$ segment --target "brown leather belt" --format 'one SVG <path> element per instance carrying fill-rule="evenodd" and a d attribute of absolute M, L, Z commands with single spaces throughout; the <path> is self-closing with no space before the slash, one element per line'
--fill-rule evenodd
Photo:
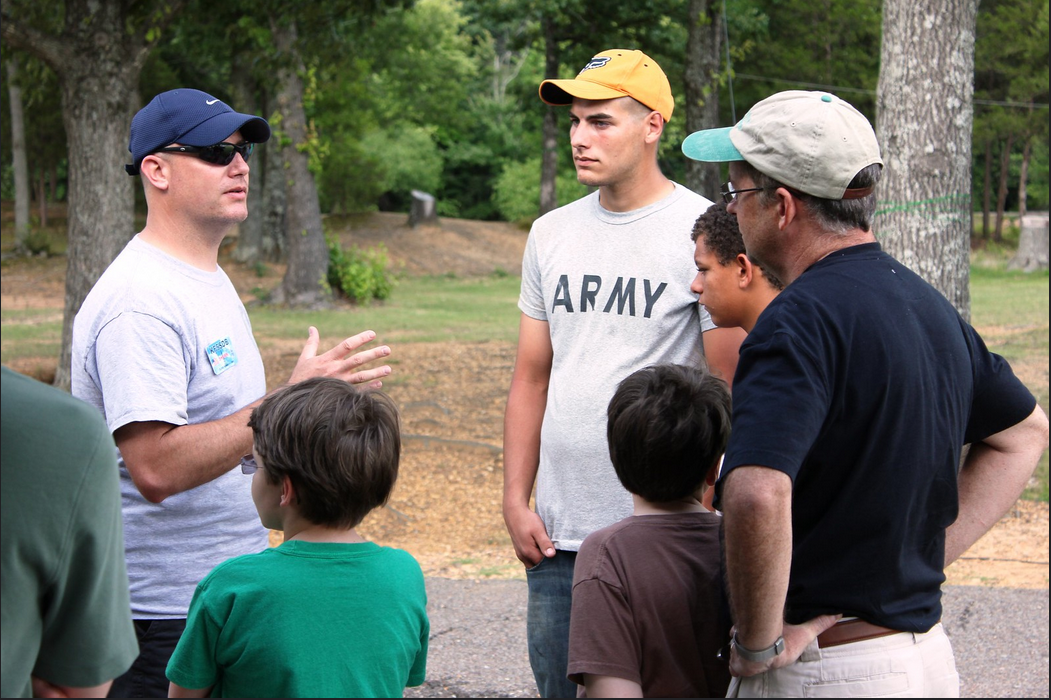
<path fill-rule="evenodd" d="M 855 642 L 884 637 L 899 633 L 899 631 L 873 624 L 860 619 L 852 619 L 848 620 L 842 620 L 817 636 L 819 648 L 827 648 Z"/>

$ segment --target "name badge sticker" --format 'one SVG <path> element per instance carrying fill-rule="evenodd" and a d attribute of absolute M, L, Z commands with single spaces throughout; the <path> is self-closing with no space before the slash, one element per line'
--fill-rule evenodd
<path fill-rule="evenodd" d="M 237 356 L 232 346 L 232 342 L 229 336 L 214 342 L 207 346 L 206 351 L 214 374 L 219 375 L 231 367 L 237 364 Z"/>

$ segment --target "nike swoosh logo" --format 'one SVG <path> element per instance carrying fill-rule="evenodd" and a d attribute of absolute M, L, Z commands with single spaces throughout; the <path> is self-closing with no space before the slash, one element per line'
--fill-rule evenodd
<path fill-rule="evenodd" d="M 206 104 L 210 106 L 211 105 L 212 105 L 219 101 L 218 99 L 215 99 L 211 100 L 206 100 Z"/>

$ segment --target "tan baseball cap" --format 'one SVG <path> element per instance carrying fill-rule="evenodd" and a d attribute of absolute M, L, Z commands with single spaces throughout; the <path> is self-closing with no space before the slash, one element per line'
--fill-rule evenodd
<path fill-rule="evenodd" d="M 571 105 L 574 97 L 591 100 L 604 100 L 628 96 L 660 113 L 665 122 L 669 121 L 674 108 L 674 103 L 669 82 L 664 72 L 654 60 L 639 50 L 611 49 L 595 55 L 573 80 L 544 80 L 539 87 L 540 98 L 549 105 L 558 106 Z"/>
<path fill-rule="evenodd" d="M 683 141 L 682 150 L 691 159 L 708 162 L 745 161 L 762 173 L 795 190 L 821 198 L 835 200 L 861 198 L 872 193 L 873 187 L 848 189 L 849 184 L 862 169 L 873 164 L 883 165 L 875 133 L 867 118 L 846 101 L 828 93 L 803 91 L 784 91 L 758 102 L 734 127 L 694 132 Z"/>

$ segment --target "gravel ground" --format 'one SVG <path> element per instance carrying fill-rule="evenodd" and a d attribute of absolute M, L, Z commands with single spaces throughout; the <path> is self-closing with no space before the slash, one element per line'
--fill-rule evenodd
<path fill-rule="evenodd" d="M 537 697 L 528 661 L 525 638 L 526 583 L 522 581 L 480 581 L 431 578 L 427 580 L 431 629 L 428 680 L 422 687 L 407 689 L 405 697 Z M 1049 655 L 1048 589 L 1039 590 L 951 586 L 945 588 L 943 621 L 954 646 L 963 697 L 1049 697 Z"/>

